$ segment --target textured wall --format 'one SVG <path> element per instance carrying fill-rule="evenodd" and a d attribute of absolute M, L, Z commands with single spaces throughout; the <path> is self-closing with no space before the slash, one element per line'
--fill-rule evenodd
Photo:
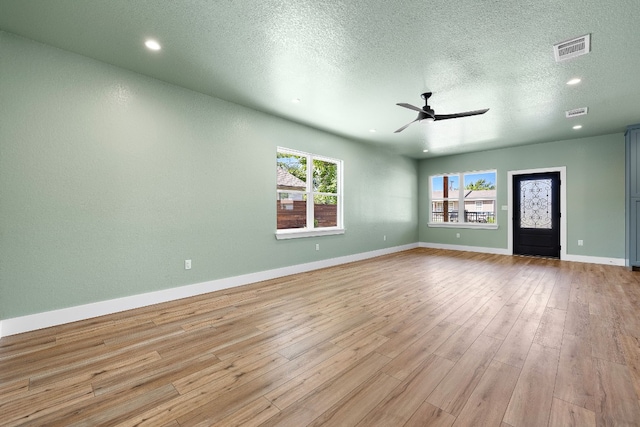
<path fill-rule="evenodd" d="M 0 199 L 0 320 L 8 318 L 184 285 L 417 242 L 417 165 L 416 161 L 257 112 L 70 53 L 0 32 Z M 345 235 L 276 241 L 275 158 L 277 145 L 344 160 Z M 193 270 L 184 271 L 183 260 L 192 258 Z M 321 251 L 315 251 L 315 243 L 321 243 Z"/>
<path fill-rule="evenodd" d="M 508 202 L 507 185 L 507 171 L 566 166 L 566 170 L 567 218 L 567 254 L 612 258 L 625 258 L 625 205 L 624 201 L 625 151 L 623 133 L 602 136 L 547 143 L 438 158 L 421 162 L 419 176 L 420 241 L 425 242 L 497 248 L 507 248 L 507 212 L 499 209 Z M 429 175 L 464 171 L 498 169 L 498 230 L 449 229 L 428 227 L 428 191 Z M 584 246 L 577 246 L 577 239 L 584 240 Z M 454 236 L 459 232 L 460 238 Z"/>

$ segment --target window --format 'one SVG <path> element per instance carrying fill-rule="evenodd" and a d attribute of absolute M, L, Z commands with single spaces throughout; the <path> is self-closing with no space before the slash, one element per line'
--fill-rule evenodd
<path fill-rule="evenodd" d="M 485 228 L 493 228 L 497 226 L 496 217 L 497 194 L 496 183 L 497 171 L 470 172 L 430 176 L 430 226 L 459 226 Z"/>
<path fill-rule="evenodd" d="M 342 222 L 342 161 L 325 157 L 284 148 L 278 148 L 276 157 L 277 187 L 277 227 L 276 238 L 281 239 L 344 233 Z"/>

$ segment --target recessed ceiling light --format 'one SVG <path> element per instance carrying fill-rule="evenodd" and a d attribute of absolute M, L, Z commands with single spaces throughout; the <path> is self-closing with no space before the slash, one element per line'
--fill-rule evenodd
<path fill-rule="evenodd" d="M 160 50 L 161 48 L 160 44 L 157 41 L 150 39 L 146 41 L 145 40 L 145 45 L 148 49 L 156 51 Z"/>
<path fill-rule="evenodd" d="M 582 125 L 576 125 L 572 127 L 574 128 L 572 129 L 577 130 L 582 128 Z"/>
<path fill-rule="evenodd" d="M 301 102 L 302 101 L 298 98 L 293 98 L 291 101 L 292 103 L 297 104 Z"/>
<path fill-rule="evenodd" d="M 565 84 L 570 85 L 575 85 L 581 82 L 581 79 L 579 78 L 574 78 L 570 80 Z"/>
<path fill-rule="evenodd" d="M 424 149 L 423 152 L 426 153 L 430 151 L 428 149 Z"/>
<path fill-rule="evenodd" d="M 376 133 L 377 131 L 377 130 L 372 128 L 372 129 L 369 130 L 370 133 Z"/>

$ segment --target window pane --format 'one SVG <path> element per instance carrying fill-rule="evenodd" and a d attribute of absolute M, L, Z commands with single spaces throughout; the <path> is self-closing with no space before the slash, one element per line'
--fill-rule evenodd
<path fill-rule="evenodd" d="M 444 175 L 442 176 L 435 176 L 431 177 L 431 193 L 432 201 L 432 213 L 431 222 L 459 222 L 458 213 L 459 179 L 459 175 Z"/>
<path fill-rule="evenodd" d="M 460 221 L 459 216 L 459 203 L 456 199 L 455 201 L 449 201 L 448 204 L 448 210 L 447 215 L 444 219 L 445 222 L 458 222 Z"/>
<path fill-rule="evenodd" d="M 442 211 L 436 211 L 432 212 L 432 222 L 459 222 L 458 214 L 458 210 L 450 210 L 446 213 Z"/>
<path fill-rule="evenodd" d="M 282 190 L 289 190 L 306 191 L 307 158 L 305 156 L 301 156 L 277 152 L 277 189 Z"/>
<path fill-rule="evenodd" d="M 284 192 L 280 192 L 277 196 L 277 229 L 302 228 L 306 228 L 306 195 L 303 193 L 298 193 L 292 192 L 288 193 Z"/>
<path fill-rule="evenodd" d="M 318 228 L 327 227 L 336 227 L 338 223 L 337 220 L 338 216 L 337 215 L 337 196 L 333 195 L 314 195 L 314 227 Z"/>
<path fill-rule="evenodd" d="M 431 222 L 459 222 L 458 207 L 458 201 L 437 201 L 432 201 L 431 208 L 432 206 L 431 213 L 432 213 Z"/>
<path fill-rule="evenodd" d="M 431 187 L 432 195 L 432 199 L 453 198 L 458 199 L 459 181 L 459 176 L 455 175 L 451 175 L 447 176 L 435 176 L 431 178 Z"/>
<path fill-rule="evenodd" d="M 496 190 L 496 174 L 495 170 L 490 172 L 470 173 L 464 174 L 464 184 L 466 190 Z"/>
<path fill-rule="evenodd" d="M 473 223 L 496 223 L 496 201 L 487 199 L 480 201 L 469 201 L 465 200 L 465 221 Z"/>
<path fill-rule="evenodd" d="M 331 162 L 314 159 L 313 162 L 313 188 L 315 192 L 332 193 L 337 193 L 337 164 Z"/>
<path fill-rule="evenodd" d="M 496 223 L 496 171 L 489 172 L 469 173 L 464 174 L 465 191 L 464 192 L 464 203 L 465 207 L 464 212 L 465 217 L 464 221 L 474 223 Z"/>

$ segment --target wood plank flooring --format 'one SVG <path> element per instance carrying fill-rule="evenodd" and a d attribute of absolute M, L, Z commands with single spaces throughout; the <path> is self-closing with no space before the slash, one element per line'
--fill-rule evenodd
<path fill-rule="evenodd" d="M 439 426 L 640 426 L 640 274 L 624 268 L 540 259 L 426 249 L 413 250 L 89 320 L 0 339 L 0 426 L 73 426 Z"/>

